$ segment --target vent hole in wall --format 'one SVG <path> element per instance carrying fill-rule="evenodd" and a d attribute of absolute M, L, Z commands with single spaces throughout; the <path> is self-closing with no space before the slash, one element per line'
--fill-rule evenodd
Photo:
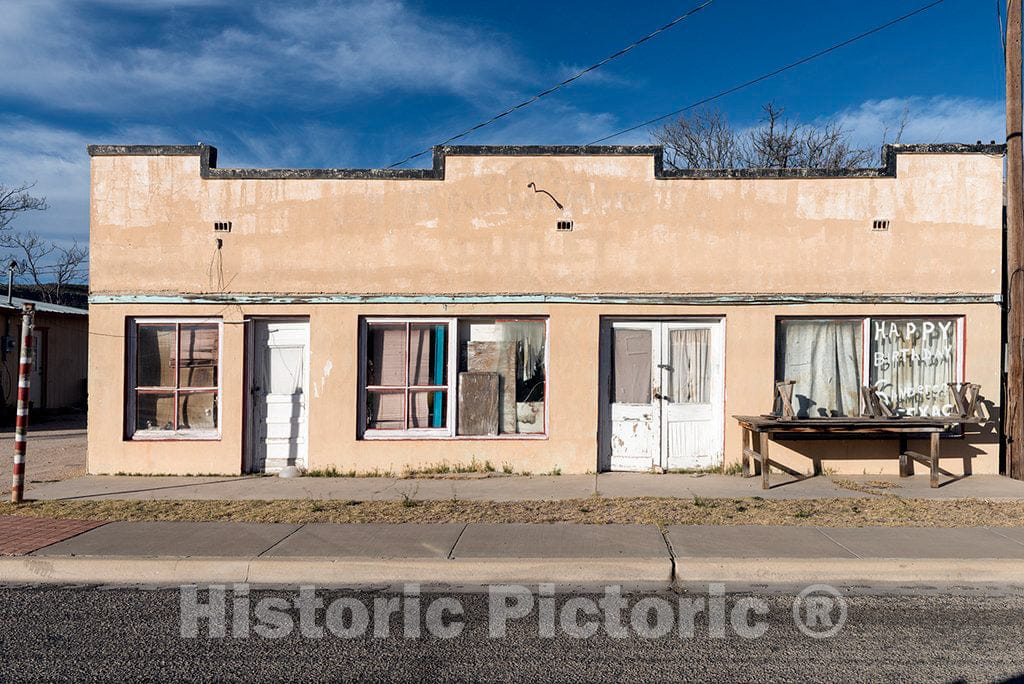
<path fill-rule="evenodd" d="M 889 229 L 890 221 L 887 219 L 875 219 L 872 223 L 872 231 L 888 231 Z"/>
<path fill-rule="evenodd" d="M 230 232 L 231 230 L 232 224 L 229 220 L 228 222 L 214 222 L 214 232 Z"/>
<path fill-rule="evenodd" d="M 556 227 L 556 231 L 561 232 L 568 232 L 573 230 L 573 222 L 570 220 L 561 220 L 557 222 Z"/>

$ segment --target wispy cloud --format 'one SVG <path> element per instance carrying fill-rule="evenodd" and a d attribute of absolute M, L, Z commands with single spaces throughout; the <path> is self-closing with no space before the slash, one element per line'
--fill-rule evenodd
<path fill-rule="evenodd" d="M 186 110 L 226 101 L 242 104 L 282 97 L 306 102 L 345 101 L 395 90 L 428 91 L 466 96 L 520 80 L 520 66 L 514 53 L 500 38 L 480 30 L 427 17 L 397 0 L 352 0 L 345 2 L 253 3 L 230 22 L 205 20 L 206 2 L 160 2 L 160 6 L 117 4 L 117 13 L 98 21 L 95 2 L 40 0 L 6 5 L 0 29 L 0 63 L 5 64 L 5 76 L 0 82 L 0 94 L 72 110 L 108 113 L 134 107 Z M 144 41 L 126 42 L 120 39 L 123 32 L 145 35 Z"/>
<path fill-rule="evenodd" d="M 902 143 L 974 142 L 995 140 L 1000 141 L 1005 138 L 1004 103 L 1000 101 L 950 97 L 909 97 L 866 101 L 857 106 L 837 113 L 835 117 L 851 135 L 857 145 L 870 148 L 879 147 L 883 141 L 892 142 L 905 112 L 907 123 L 902 135 Z"/>
<path fill-rule="evenodd" d="M 51 208 L 42 212 L 30 212 L 19 217 L 11 226 L 11 230 L 26 231 L 31 230 L 62 242 L 87 241 L 89 182 L 89 169 L 85 138 L 77 132 L 48 126 L 16 117 L 1 117 L 0 122 L 0 138 L 5 142 L 0 148 L 0 183 L 7 185 L 20 185 L 24 183 L 35 183 L 32 194 L 46 197 Z"/>

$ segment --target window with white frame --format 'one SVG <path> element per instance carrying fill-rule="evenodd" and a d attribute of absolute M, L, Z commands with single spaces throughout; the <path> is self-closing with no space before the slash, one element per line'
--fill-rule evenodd
<path fill-rule="evenodd" d="M 861 386 L 870 386 L 896 414 L 914 416 L 949 416 L 955 409 L 948 383 L 963 382 L 963 360 L 964 318 L 951 316 L 929 317 L 899 317 L 787 318 L 778 320 L 776 339 L 776 381 L 791 380 L 795 382 L 793 396 L 794 409 L 799 417 L 856 416 L 861 414 Z"/>
<path fill-rule="evenodd" d="M 220 351 L 221 323 L 207 319 L 137 318 L 130 321 L 128 347 L 128 370 L 127 433 L 131 439 L 206 438 L 219 438 L 220 382 Z"/>
<path fill-rule="evenodd" d="M 363 436 L 370 438 L 407 437 L 487 437 L 543 436 L 546 432 L 546 319 L 461 317 L 457 318 L 364 319 L 362 333 L 361 423 Z"/>

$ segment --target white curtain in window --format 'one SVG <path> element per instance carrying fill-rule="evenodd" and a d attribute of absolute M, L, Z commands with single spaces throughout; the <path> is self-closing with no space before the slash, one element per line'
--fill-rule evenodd
<path fill-rule="evenodd" d="M 669 395 L 671 403 L 710 403 L 709 376 L 709 358 L 710 330 L 705 328 L 670 330 L 670 380 Z"/>
<path fill-rule="evenodd" d="M 895 411 L 909 415 L 939 416 L 954 410 L 947 382 L 955 382 L 957 357 L 956 323 L 955 319 L 877 319 L 872 321 L 871 336 L 870 372 L 872 385 Z"/>
<path fill-rule="evenodd" d="M 860 412 L 860 398 L 862 349 L 862 322 L 858 320 L 790 320 L 781 322 L 777 343 L 777 380 L 795 380 L 793 395 L 794 408 L 800 417 L 857 416 Z"/>

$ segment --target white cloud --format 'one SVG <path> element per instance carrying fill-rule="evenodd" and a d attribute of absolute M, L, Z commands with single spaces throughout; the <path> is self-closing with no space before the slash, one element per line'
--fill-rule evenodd
<path fill-rule="evenodd" d="M 905 143 L 933 143 L 954 142 L 973 143 L 979 140 L 1001 142 L 1005 137 L 1004 103 L 1000 101 L 950 97 L 909 97 L 866 101 L 857 106 L 837 113 L 834 118 L 840 122 L 857 145 L 874 149 L 881 146 L 884 137 L 889 143 L 893 140 L 905 110 L 907 114 L 907 124 L 900 140 Z"/>
<path fill-rule="evenodd" d="M 0 93 L 66 109 L 96 112 L 122 112 L 126 109 L 214 107 L 221 102 L 249 103 L 282 97 L 300 101 L 346 100 L 396 89 L 454 94 L 467 97 L 521 80 L 517 60 L 499 36 L 427 17 L 396 0 L 353 0 L 337 3 L 266 3 L 232 6 L 244 9 L 236 24 L 209 30 L 202 20 L 202 1 L 180 2 L 164 0 L 160 6 L 105 2 L 119 11 L 118 21 L 99 21 L 94 3 L 42 0 L 10 4 L 0 25 L 0 62 L 6 66 Z"/>
<path fill-rule="evenodd" d="M 18 217 L 10 226 L 11 231 L 35 231 L 48 238 L 70 243 L 74 239 L 84 243 L 88 237 L 89 168 L 85 137 L 74 131 L 50 127 L 17 117 L 2 117 L 0 121 L 0 139 L 5 140 L 0 150 L 0 185 L 16 186 L 26 183 L 36 183 L 31 194 L 46 197 L 51 208 L 41 212 L 29 212 Z"/>

